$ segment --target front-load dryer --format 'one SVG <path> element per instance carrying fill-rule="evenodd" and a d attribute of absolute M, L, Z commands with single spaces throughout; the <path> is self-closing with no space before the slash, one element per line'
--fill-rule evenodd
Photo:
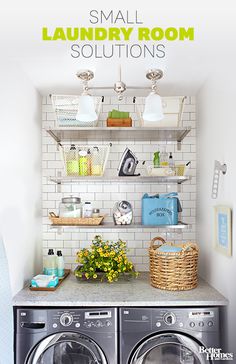
<path fill-rule="evenodd" d="M 206 352 L 205 348 L 220 348 L 219 327 L 219 308 L 215 307 L 201 308 L 128 308 L 120 308 L 120 364 L 209 364 L 213 362 Z"/>
<path fill-rule="evenodd" d="M 15 364 L 113 364 L 117 364 L 117 310 L 113 308 L 89 309 L 67 308 L 39 308 L 15 308 Z"/>

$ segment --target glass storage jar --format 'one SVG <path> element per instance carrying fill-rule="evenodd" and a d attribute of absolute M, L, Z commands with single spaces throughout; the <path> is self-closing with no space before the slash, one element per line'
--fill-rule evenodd
<path fill-rule="evenodd" d="M 115 225 L 129 225 L 132 223 L 133 217 L 133 212 L 132 205 L 127 201 L 120 201 L 115 204 L 113 211 L 113 218 Z"/>
<path fill-rule="evenodd" d="M 62 198 L 62 200 L 59 206 L 59 217 L 76 218 L 81 218 L 82 216 L 82 206 L 81 199 L 78 197 L 71 196 L 69 197 Z"/>

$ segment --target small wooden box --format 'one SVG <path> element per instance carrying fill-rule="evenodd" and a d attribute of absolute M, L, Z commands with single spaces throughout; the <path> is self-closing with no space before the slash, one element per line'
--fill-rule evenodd
<path fill-rule="evenodd" d="M 116 118 L 118 119 L 112 118 L 108 118 L 107 121 L 107 127 L 132 127 L 132 119 L 130 118 Z"/>

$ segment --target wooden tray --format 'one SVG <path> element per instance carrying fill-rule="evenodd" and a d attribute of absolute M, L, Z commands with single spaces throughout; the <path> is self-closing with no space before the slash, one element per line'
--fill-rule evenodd
<path fill-rule="evenodd" d="M 50 214 L 49 217 L 53 225 L 61 225 L 76 226 L 80 226 L 89 225 L 96 226 L 101 224 L 105 216 L 105 215 L 100 216 L 95 218 L 69 218 L 54 216 Z"/>
<path fill-rule="evenodd" d="M 63 277 L 61 278 L 59 278 L 59 282 L 57 286 L 55 287 L 33 287 L 29 286 L 29 289 L 32 291 L 55 291 L 61 284 L 69 275 L 70 273 L 70 269 L 65 269 L 65 273 Z"/>
<path fill-rule="evenodd" d="M 132 127 L 132 119 L 130 118 L 108 118 L 107 121 L 107 127 Z"/>

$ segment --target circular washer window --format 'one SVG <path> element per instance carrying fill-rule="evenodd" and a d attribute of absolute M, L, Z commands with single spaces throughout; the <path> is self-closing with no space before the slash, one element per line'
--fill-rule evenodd
<path fill-rule="evenodd" d="M 31 353 L 26 361 L 26 364 L 79 364 L 77 363 L 86 364 L 107 364 L 107 361 L 103 352 L 99 346 L 92 340 L 86 336 L 74 333 L 61 333 L 59 334 L 51 335 L 38 344 Z"/>

